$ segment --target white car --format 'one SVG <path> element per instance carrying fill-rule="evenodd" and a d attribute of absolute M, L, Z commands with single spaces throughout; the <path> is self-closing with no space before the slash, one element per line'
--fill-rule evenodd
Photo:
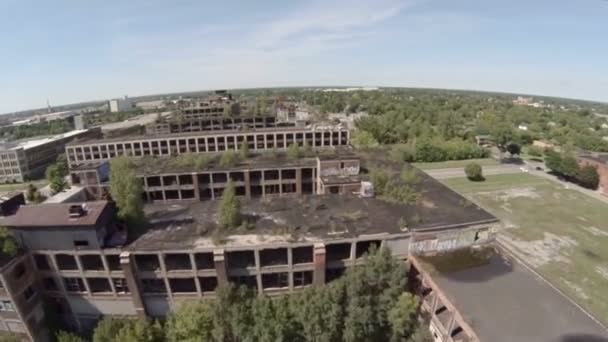
<path fill-rule="evenodd" d="M 529 171 L 530 170 L 524 167 L 520 167 L 520 170 L 523 172 L 528 173 Z"/>

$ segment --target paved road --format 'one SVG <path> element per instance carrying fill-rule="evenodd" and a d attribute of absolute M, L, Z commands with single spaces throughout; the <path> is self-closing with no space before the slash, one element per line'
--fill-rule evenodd
<path fill-rule="evenodd" d="M 601 326 L 548 284 L 515 260 L 495 256 L 489 264 L 482 266 L 433 277 L 439 286 L 462 312 L 482 341 L 503 342 L 523 341 L 546 342 L 608 342 L 608 332 Z"/>
<path fill-rule="evenodd" d="M 460 167 L 456 168 L 435 169 L 427 170 L 423 170 L 432 177 L 438 179 L 445 179 L 450 178 L 465 177 L 464 168 Z M 505 174 L 516 173 L 523 172 L 520 170 L 520 166 L 508 164 L 503 164 L 501 165 L 483 166 L 483 173 L 485 176 L 492 175 Z"/>

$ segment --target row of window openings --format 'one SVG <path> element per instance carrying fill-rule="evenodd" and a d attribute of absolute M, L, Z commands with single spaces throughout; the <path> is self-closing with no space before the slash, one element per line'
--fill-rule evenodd
<path fill-rule="evenodd" d="M 124 150 L 133 150 L 134 155 L 137 156 L 149 154 L 150 150 L 159 151 L 164 154 L 168 154 L 170 149 L 175 152 L 185 153 L 186 152 L 196 152 L 196 143 L 197 139 L 190 139 L 187 144 L 185 140 L 179 140 L 179 143 L 175 140 L 151 142 L 137 143 L 121 145 L 96 145 L 91 147 L 86 153 L 84 148 L 73 148 L 69 150 L 73 156 L 76 152 L 83 159 L 95 159 L 113 157 L 117 154 L 122 154 Z M 264 143 L 263 136 L 259 136 L 256 145 L 253 136 L 247 136 L 247 141 L 250 149 L 259 149 L 281 147 L 286 148 L 291 144 L 287 143 L 294 141 L 293 136 L 287 135 L 284 141 L 280 135 L 275 139 L 267 138 L 266 144 Z M 245 140 L 239 135 L 236 140 L 232 137 L 218 138 L 216 143 L 214 138 L 207 138 L 207 152 L 216 152 L 228 149 L 234 149 Z M 332 139 L 328 131 L 325 137 L 316 137 L 315 145 L 347 145 L 347 139 L 346 133 L 343 134 L 340 140 L 336 134 Z M 198 139 L 199 151 L 205 150 L 205 144 L 204 139 Z M 296 136 L 295 141 L 299 146 L 303 146 L 304 140 Z M 305 139 L 312 141 L 312 137 Z M 71 160 L 75 160 L 72 156 Z"/>
<path fill-rule="evenodd" d="M 284 265 L 288 265 L 288 248 L 278 248 L 276 249 L 264 249 L 259 251 L 261 267 Z M 233 268 L 240 268 L 255 267 L 255 257 L 253 251 L 234 251 L 227 253 L 228 267 Z M 163 254 L 165 266 L 168 271 L 177 270 L 193 270 L 189 254 L 175 254 Z M 332 261 L 346 260 L 350 258 L 352 247 L 350 243 L 326 245 L 326 261 Z M 136 267 L 142 271 L 153 271 L 160 270 L 160 263 L 157 254 L 139 254 L 135 256 Z M 313 247 L 298 247 L 292 248 L 292 264 L 312 263 L 313 259 Z M 83 270 L 105 270 L 101 255 L 79 255 L 80 261 Z M 74 255 L 62 254 L 56 254 L 55 259 L 59 270 L 78 270 L 78 265 Z M 195 253 L 194 258 L 196 269 L 202 270 L 215 268 L 214 261 L 212 253 Z M 370 249 L 372 245 L 379 246 L 380 241 L 361 241 L 356 243 L 356 257 L 360 258 Z M 119 255 L 105 255 L 109 270 L 116 271 L 121 270 Z M 51 270 L 47 255 L 34 255 L 37 268 L 41 270 Z M 15 279 L 20 279 L 26 272 L 24 265 L 20 264 L 13 270 Z"/>
<path fill-rule="evenodd" d="M 264 180 L 296 180 L 297 169 L 287 169 L 285 170 L 276 170 L 254 171 L 249 172 L 251 183 L 256 183 L 262 180 L 262 174 Z M 146 178 L 146 183 L 148 187 L 178 185 L 189 185 L 193 184 L 193 175 L 172 175 L 170 176 L 150 176 Z M 245 172 L 231 172 L 229 173 L 198 174 L 197 178 L 200 185 L 212 183 L 225 183 L 230 179 L 236 182 L 241 182 L 245 181 Z M 302 180 L 313 180 L 313 169 L 302 169 Z"/>
<path fill-rule="evenodd" d="M 297 185 L 293 183 L 289 183 L 287 184 L 268 184 L 263 186 L 259 185 L 252 185 L 250 188 L 250 193 L 252 197 L 260 197 L 266 195 L 289 194 L 297 193 Z M 148 197 L 143 199 L 153 201 L 196 199 L 195 190 L 191 189 L 182 189 L 180 190 L 160 190 L 148 191 L 146 192 Z M 218 198 L 222 196 L 224 188 L 222 187 L 212 187 L 214 188 L 199 189 L 198 192 L 200 200 L 208 200 L 214 198 Z M 314 194 L 314 186 L 311 182 L 302 184 L 302 194 Z M 235 192 L 236 196 L 246 196 L 246 188 L 243 186 L 235 186 Z"/>
<path fill-rule="evenodd" d="M 85 278 L 91 292 L 92 293 L 111 293 L 112 289 L 109 278 Z M 83 279 L 84 278 L 71 277 L 65 277 L 60 279 L 62 279 L 66 292 L 88 292 Z M 111 278 L 111 281 L 114 287 L 115 292 L 121 294 L 125 294 L 129 293 L 129 290 L 126 279 L 122 278 Z M 59 288 L 54 278 L 50 277 L 43 279 L 44 288 L 48 291 L 59 291 Z"/>

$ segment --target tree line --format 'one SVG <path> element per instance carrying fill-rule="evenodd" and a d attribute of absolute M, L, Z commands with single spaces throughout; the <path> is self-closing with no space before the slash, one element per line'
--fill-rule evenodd
<path fill-rule="evenodd" d="M 406 291 L 406 269 L 404 264 L 392 257 L 389 250 L 383 248 L 368 254 L 365 265 L 349 268 L 344 276 L 321 287 L 311 287 L 298 292 L 276 297 L 259 296 L 254 291 L 243 286 L 239 287 L 229 286 L 218 289 L 216 298 L 211 300 L 190 301 L 181 305 L 162 322 L 143 319 L 113 318 L 108 317 L 101 320 L 93 331 L 91 341 L 96 342 L 120 341 L 124 342 L 205 341 L 231 342 L 242 341 L 312 341 L 339 342 L 395 341 L 420 342 L 433 341 L 428 330 L 419 323 L 417 317 L 419 302 L 415 296 Z M 85 338 L 60 331 L 57 335 L 58 342 L 83 342 Z"/>

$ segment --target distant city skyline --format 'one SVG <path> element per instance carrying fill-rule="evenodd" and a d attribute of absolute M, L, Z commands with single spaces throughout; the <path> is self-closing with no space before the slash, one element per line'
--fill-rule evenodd
<path fill-rule="evenodd" d="M 46 107 L 47 97 L 53 106 L 120 97 L 219 89 L 297 86 L 388 86 L 475 90 L 562 97 L 608 102 L 608 46 L 603 42 L 608 33 L 608 2 L 599 0 L 569 1 L 515 1 L 505 2 L 473 0 L 454 1 L 424 0 L 401 1 L 387 0 L 257 2 L 143 1 L 42 2 L 9 0 L 0 3 L 0 12 L 11 14 L 0 21 L 0 113 Z"/>

